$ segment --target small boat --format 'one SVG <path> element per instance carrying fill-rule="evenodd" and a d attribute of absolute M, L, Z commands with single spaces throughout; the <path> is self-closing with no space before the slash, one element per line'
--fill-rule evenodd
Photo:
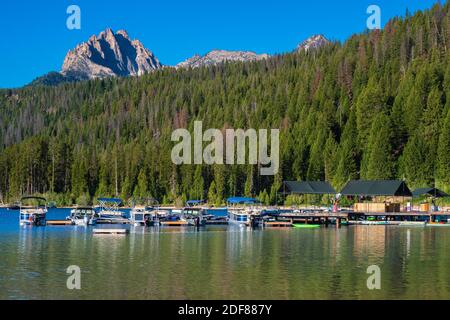
<path fill-rule="evenodd" d="M 313 228 L 320 228 L 320 225 L 318 224 L 293 224 L 293 227 L 296 228 L 312 229 Z"/>
<path fill-rule="evenodd" d="M 227 199 L 228 213 L 229 220 L 228 220 L 230 224 L 234 224 L 240 226 L 249 226 L 253 224 L 258 223 L 254 217 L 260 215 L 261 212 L 262 211 L 252 207 L 258 203 L 257 199 L 252 198 L 242 197 L 232 197 Z"/>
<path fill-rule="evenodd" d="M 181 213 L 181 219 L 186 220 L 189 225 L 192 226 L 201 226 L 205 225 L 206 221 L 205 222 L 204 215 L 205 211 L 203 208 L 195 207 L 184 207 Z"/>
<path fill-rule="evenodd" d="M 156 215 L 155 209 L 153 207 L 147 206 L 135 206 L 130 212 L 130 222 L 135 226 L 152 226 L 155 224 L 155 220 L 157 220 Z"/>
<path fill-rule="evenodd" d="M 250 222 L 250 214 L 249 212 L 242 209 L 229 209 L 228 211 L 229 219 L 229 223 L 241 226 L 248 226 Z"/>
<path fill-rule="evenodd" d="M 229 220 L 230 219 L 226 216 L 219 216 L 211 215 L 212 214 L 203 216 L 206 225 L 227 225 Z"/>
<path fill-rule="evenodd" d="M 170 216 L 171 212 L 170 210 L 157 208 L 155 211 L 154 210 L 156 224 L 158 224 L 158 221 L 161 220 L 162 220 L 167 217 Z"/>
<path fill-rule="evenodd" d="M 125 212 L 119 210 L 119 206 L 123 203 L 121 199 L 111 198 L 98 198 L 100 210 L 98 213 L 98 218 L 97 222 L 120 223 L 124 223 L 127 221 L 129 221 Z"/>
<path fill-rule="evenodd" d="M 189 226 L 189 223 L 179 215 L 177 214 L 171 214 L 169 215 L 168 215 L 159 219 L 159 224 L 162 226 L 173 226 L 182 227 Z"/>
<path fill-rule="evenodd" d="M 71 210 L 71 214 L 66 219 L 70 221 L 75 225 L 81 226 L 96 225 L 98 217 L 95 211 L 92 207 L 78 207 L 76 208 Z"/>
<path fill-rule="evenodd" d="M 47 202 L 45 198 L 39 197 L 27 196 L 29 197 L 23 197 L 20 202 L 20 206 L 19 210 L 20 210 L 19 222 L 21 226 L 29 225 L 34 226 L 46 226 L 46 218 L 47 208 L 45 204 Z M 34 205 L 23 205 L 28 202 L 32 202 L 37 203 Z"/>

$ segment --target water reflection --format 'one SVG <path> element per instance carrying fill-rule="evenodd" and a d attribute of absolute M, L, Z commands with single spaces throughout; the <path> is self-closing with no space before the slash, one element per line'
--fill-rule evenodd
<path fill-rule="evenodd" d="M 86 298 L 101 299 L 375 299 L 383 298 L 392 299 L 442 299 L 450 297 L 450 276 L 448 272 L 450 265 L 450 231 L 446 228 L 407 228 L 387 226 L 358 226 L 341 228 L 254 230 L 233 227 L 179 228 L 155 228 L 131 227 L 129 236 L 93 236 L 90 228 L 72 227 L 19 228 L 0 216 L 0 299 L 82 299 Z M 82 291 L 69 291 L 66 287 L 66 268 L 71 265 L 79 265 L 82 271 Z M 377 264 L 382 271 L 382 290 L 369 291 L 366 286 L 367 266 Z"/>

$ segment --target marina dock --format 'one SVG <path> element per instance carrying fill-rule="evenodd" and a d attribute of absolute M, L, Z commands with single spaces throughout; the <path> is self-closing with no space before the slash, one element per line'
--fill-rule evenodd
<path fill-rule="evenodd" d="M 49 226 L 62 226 L 73 225 L 72 221 L 68 220 L 47 220 L 46 223 Z"/>
<path fill-rule="evenodd" d="M 263 225 L 265 227 L 278 227 L 276 228 L 285 227 L 291 227 L 294 225 L 290 222 L 282 221 L 270 221 L 268 222 L 264 222 Z"/>

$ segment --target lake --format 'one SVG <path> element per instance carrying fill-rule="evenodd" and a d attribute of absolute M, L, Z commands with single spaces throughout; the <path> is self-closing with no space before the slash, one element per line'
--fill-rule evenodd
<path fill-rule="evenodd" d="M 39 227 L 18 227 L 18 212 L 0 209 L 0 299 L 374 299 L 450 299 L 450 228 L 441 227 L 357 226 L 337 228 L 251 230 L 229 226 L 212 226 L 199 229 L 191 228 L 156 228 L 130 227 L 130 234 L 126 236 L 94 236 L 91 228 L 69 226 Z M 66 271 L 72 264 L 81 268 L 81 290 L 68 290 L 66 284 L 69 275 Z M 381 273 L 381 290 L 369 290 L 366 283 L 369 276 L 366 269 L 372 265 L 379 266 Z M 64 219 L 69 213 L 68 209 L 49 210 L 48 219 Z"/>

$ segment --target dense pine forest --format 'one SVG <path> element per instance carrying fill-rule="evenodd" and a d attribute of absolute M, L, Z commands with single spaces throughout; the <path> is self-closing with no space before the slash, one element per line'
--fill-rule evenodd
<path fill-rule="evenodd" d="M 99 196 L 140 197 L 154 197 L 165 203 L 180 202 L 187 198 L 208 199 L 210 203 L 221 204 L 228 195 L 259 196 L 264 203 L 275 203 L 282 180 L 329 180 L 337 190 L 350 179 L 405 179 L 411 188 L 435 185 L 450 192 L 450 7 L 448 1 L 444 4 L 437 4 L 427 11 L 392 19 L 383 29 L 353 36 L 344 43 L 335 43 L 317 50 L 279 55 L 264 61 L 247 63 L 230 63 L 190 70 L 165 69 L 137 78 L 116 78 L 64 84 L 54 87 L 34 85 L 15 90 L 0 90 L 0 201 L 12 201 L 24 194 L 45 194 L 62 204 L 89 203 Z M 250 165 L 173 165 L 171 159 L 171 134 L 175 128 L 193 129 L 194 120 L 203 120 L 203 128 L 280 128 L 280 172 L 275 176 L 261 176 L 257 167 Z"/>

